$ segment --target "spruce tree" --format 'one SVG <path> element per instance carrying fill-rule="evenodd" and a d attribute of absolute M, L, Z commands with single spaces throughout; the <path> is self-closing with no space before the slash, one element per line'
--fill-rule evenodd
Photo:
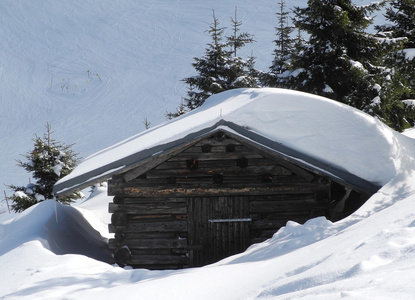
<path fill-rule="evenodd" d="M 301 30 L 309 34 L 309 43 L 301 48 L 301 55 L 292 58 L 293 70 L 289 79 L 290 88 L 325 96 L 350 105 L 366 111 L 371 111 L 372 102 L 378 95 L 378 91 L 375 87 L 375 79 L 379 74 L 381 69 L 378 65 L 381 59 L 382 46 L 377 38 L 365 31 L 371 23 L 370 14 L 379 8 L 379 4 L 373 4 L 362 6 L 355 5 L 349 0 L 309 0 L 307 8 L 295 8 L 295 25 Z"/>
<path fill-rule="evenodd" d="M 284 77 L 285 73 L 291 69 L 291 58 L 295 49 L 295 39 L 291 37 L 295 27 L 289 25 L 289 13 L 285 10 L 286 4 L 285 0 L 280 0 L 279 5 L 280 10 L 276 13 L 277 17 L 277 27 L 275 27 L 277 39 L 273 41 L 275 42 L 274 58 L 269 73 L 263 77 L 262 81 L 265 85 L 273 87 L 288 87 Z"/>
<path fill-rule="evenodd" d="M 402 131 L 407 128 L 414 126 L 415 110 L 413 106 L 405 104 L 404 100 L 411 99 L 415 99 L 415 57 L 407 55 L 407 48 L 415 48 L 415 0 L 395 0 L 390 2 L 391 6 L 387 8 L 386 19 L 391 22 L 390 24 L 376 27 L 384 38 L 396 43 L 394 48 L 387 52 L 384 59 L 385 68 L 380 100 L 378 104 L 374 109 L 375 113 L 387 124 L 398 131 Z"/>
<path fill-rule="evenodd" d="M 246 32 L 240 33 L 239 34 L 240 28 L 239 28 L 242 24 L 242 22 L 237 20 L 237 7 L 235 7 L 235 15 L 233 19 L 232 16 L 230 21 L 232 26 L 232 35 L 227 37 L 228 44 L 230 47 L 234 57 L 237 57 L 237 51 L 242 48 L 247 44 L 252 43 L 254 42 L 253 35 L 250 34 Z"/>
<path fill-rule="evenodd" d="M 398 50 L 392 51 L 385 56 L 385 61 L 384 76 L 379 88 L 380 92 L 380 96 L 377 104 L 373 106 L 373 113 L 395 130 L 402 131 L 415 125 L 415 110 L 413 106 L 406 104 L 404 100 L 415 99 L 415 57 L 407 56 L 405 49 Z"/>
<path fill-rule="evenodd" d="M 229 72 L 226 77 L 227 85 L 227 89 L 250 87 L 258 87 L 258 72 L 256 71 L 254 66 L 255 62 L 253 55 L 249 56 L 246 60 L 238 56 L 238 51 L 246 45 L 254 42 L 253 36 L 247 32 L 239 33 L 242 22 L 237 20 L 237 7 L 235 7 L 235 16 L 230 20 L 232 28 L 232 34 L 226 37 L 228 47 L 230 47 L 231 55 L 229 59 Z"/>
<path fill-rule="evenodd" d="M 184 82 L 188 85 L 187 96 L 183 98 L 182 104 L 178 107 L 174 113 L 167 113 L 166 116 L 169 119 L 179 116 L 200 106 L 204 103 L 207 98 L 214 94 L 234 88 L 249 87 L 258 87 L 258 73 L 255 69 L 254 64 L 254 58 L 252 55 L 245 60 L 238 56 L 238 51 L 247 44 L 253 42 L 253 36 L 245 32 L 241 34 L 239 27 L 243 24 L 237 18 L 237 14 L 235 9 L 235 18 L 231 18 L 232 29 L 232 34 L 227 37 L 223 36 L 225 28 L 219 26 L 220 24 L 213 10 L 213 20 L 207 32 L 211 35 L 211 42 L 207 44 L 205 54 L 199 58 L 194 58 L 194 63 L 192 63 L 197 75 L 183 79 Z"/>
<path fill-rule="evenodd" d="M 227 89 L 227 82 L 224 80 L 228 71 L 229 65 L 228 65 L 231 55 L 229 50 L 227 50 L 227 44 L 222 41 L 225 28 L 219 26 L 220 24 L 213 10 L 213 22 L 210 26 L 207 32 L 210 34 L 212 41 L 207 44 L 205 55 L 200 58 L 194 58 L 195 62 L 192 65 L 198 74 L 198 75 L 182 79 L 190 87 L 184 100 L 189 111 L 202 105 L 207 98 L 212 95 L 223 91 Z"/>
<path fill-rule="evenodd" d="M 53 186 L 59 179 L 69 174 L 75 167 L 78 161 L 77 154 L 70 148 L 74 145 L 66 145 L 54 140 L 51 136 L 53 133 L 49 124 L 45 125 L 47 131 L 43 137 L 36 137 L 34 140 L 34 147 L 32 151 L 26 153 L 25 157 L 28 161 L 24 162 L 18 159 L 18 165 L 27 171 L 32 173 L 32 177 L 35 179 L 35 183 L 30 183 L 26 186 L 9 185 L 9 188 L 13 189 L 14 193 L 10 198 L 13 202 L 12 209 L 17 212 L 22 211 L 31 206 L 39 202 L 49 199 L 53 199 Z M 68 204 L 81 197 L 79 193 L 73 193 L 67 196 L 58 198 L 57 201 L 64 204 Z"/>
<path fill-rule="evenodd" d="M 387 2 L 391 4 L 386 10 L 385 18 L 389 21 L 393 23 L 392 25 L 383 25 L 376 28 L 380 31 L 387 32 L 391 33 L 392 37 L 397 38 L 402 38 L 402 37 L 407 39 L 404 43 L 404 48 L 415 48 L 415 0 L 392 0 Z"/>

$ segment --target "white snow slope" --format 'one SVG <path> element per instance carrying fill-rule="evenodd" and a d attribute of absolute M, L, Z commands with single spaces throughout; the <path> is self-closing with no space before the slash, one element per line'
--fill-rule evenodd
<path fill-rule="evenodd" d="M 27 185 L 29 175 L 14 162 L 33 147 L 32 138 L 43 135 L 47 121 L 55 131 L 54 138 L 67 144 L 75 143 L 74 150 L 84 157 L 144 130 L 143 122 L 146 117 L 153 127 L 163 121 L 165 113 L 174 111 L 186 93 L 186 87 L 181 79 L 194 75 L 192 66 L 193 58 L 203 55 L 206 45 L 211 39 L 206 31 L 212 21 L 212 8 L 222 27 L 226 27 L 225 36 L 230 34 L 230 20 L 237 5 L 238 18 L 243 24 L 240 31 L 247 31 L 255 36 L 256 43 L 247 46 L 242 56 L 253 55 L 257 57 L 257 68 L 267 71 L 271 63 L 274 46 L 277 5 L 277 1 L 259 0 L 208 1 L 196 0 L 161 0 L 155 1 L 129 0 L 73 1 L 53 0 L 33 1 L 0 1 L 0 135 L 2 139 L 0 146 L 0 184 Z M 304 7 L 306 0 L 288 0 L 287 7 L 299 6 Z M 356 0 L 357 4 L 371 3 L 371 0 Z M 383 17 L 378 13 L 377 23 Z"/>
<path fill-rule="evenodd" d="M 153 126 L 165 120 L 165 113 L 175 111 L 187 89 L 181 79 L 193 75 L 193 57 L 201 57 L 210 38 L 207 31 L 212 20 L 212 8 L 223 27 L 229 27 L 229 19 L 234 16 L 234 7 L 238 6 L 238 19 L 243 22 L 243 29 L 255 35 L 256 43 L 246 49 L 247 54 L 254 53 L 258 58 L 258 66 L 266 70 L 272 59 L 276 5 L 265 0 L 251 1 L 244 0 L 226 1 L 179 0 L 137 1 L 128 0 L 114 1 L 64 1 L 60 0 L 32 1 L 0 1 L 0 107 L 1 165 L 0 184 L 27 184 L 29 175 L 22 169 L 16 166 L 16 161 L 33 146 L 31 139 L 44 134 L 46 122 L 51 123 L 55 139 L 69 144 L 76 143 L 73 149 L 84 157 L 144 129 L 143 121 L 146 117 Z"/>
<path fill-rule="evenodd" d="M 334 224 L 322 218 L 313 219 L 302 226 L 291 221 L 268 241 L 253 246 L 243 253 L 206 267 L 176 271 L 125 270 L 86 256 L 87 248 L 100 247 L 102 240 L 98 233 L 108 238 L 106 227 L 109 222 L 107 207 L 109 199 L 102 188 L 92 194 L 91 198 L 75 207 L 64 207 L 51 201 L 45 201 L 21 214 L 0 213 L 0 299 L 277 299 L 415 299 L 415 205 L 415 166 L 410 148 L 415 142 L 402 139 L 408 155 L 404 163 L 395 165 L 396 171 L 379 191 L 353 215 Z M 219 18 L 224 21 L 232 14 L 235 3 L 240 7 L 241 18 L 253 34 L 267 30 L 271 41 L 274 32 L 262 23 L 266 18 L 273 20 L 275 11 L 264 1 L 207 2 L 197 1 L 150 1 L 139 3 L 132 1 L 17 1 L 0 2 L 0 51 L 2 59 L 0 63 L 1 143 L 1 182 L 13 183 L 23 177 L 12 166 L 19 153 L 30 150 L 32 136 L 43 134 L 45 121 L 49 121 L 56 130 L 56 137 L 68 143 L 77 142 L 77 149 L 84 157 L 142 130 L 141 118 L 148 117 L 154 124 L 163 119 L 159 114 L 173 109 L 184 92 L 177 80 L 188 76 L 190 57 L 201 55 L 207 39 L 199 37 L 211 21 L 211 8 L 215 8 Z M 79 238 L 94 242 L 83 249 L 80 242 L 74 250 L 70 243 Z M 368 145 L 368 152 L 377 150 Z"/>
<path fill-rule="evenodd" d="M 75 207 L 66 207 L 49 200 L 41 203 L 14 217 L 6 214 L 0 215 L 4 220 L 0 226 L 0 298 L 11 299 L 138 299 L 278 299 L 414 299 L 415 289 L 412 283 L 415 273 L 415 184 L 415 140 L 396 133 L 355 109 L 328 100 L 322 105 L 322 97 L 314 97 L 315 107 L 329 120 L 338 114 L 339 106 L 343 114 L 356 122 L 345 123 L 340 134 L 350 145 L 357 145 L 364 138 L 371 139 L 370 132 L 386 138 L 390 143 L 375 143 L 365 146 L 368 153 L 389 153 L 399 160 L 405 158 L 404 163 L 395 164 L 394 172 L 380 161 L 367 159 L 365 167 L 380 172 L 385 182 L 384 186 L 355 213 L 341 221 L 333 223 L 322 217 L 311 219 L 303 225 L 290 221 L 270 239 L 262 243 L 253 245 L 244 252 L 206 267 L 175 271 L 128 270 L 105 263 L 108 257 L 101 236 L 109 237 L 105 229 L 109 216 L 106 210 L 110 197 L 106 196 L 106 187 L 101 187 L 86 201 Z M 301 114 L 307 106 L 305 102 L 291 101 L 294 105 L 285 107 L 283 103 L 289 103 L 290 97 L 286 97 L 286 101 L 279 102 L 281 108 L 290 108 L 293 120 L 303 121 L 306 125 L 300 133 L 295 125 L 291 127 L 299 140 L 307 139 L 310 133 L 318 133 L 320 122 L 309 122 L 315 119 L 313 113 Z M 259 102 L 278 96 L 274 89 L 258 92 L 254 89 L 225 92 L 214 96 L 212 102 L 230 104 L 226 100 L 237 94 L 251 95 L 254 104 L 256 94 Z M 233 118 L 249 119 L 257 116 L 258 110 L 246 109 L 233 114 Z M 320 133 L 329 145 L 336 145 L 339 135 Z M 360 152 L 351 151 L 350 158 L 351 165 L 360 159 Z M 217 106 L 207 102 L 199 109 L 203 112 Z M 356 130 L 363 121 L 367 122 L 369 130 Z M 303 93 L 292 92 L 297 99 L 302 96 L 310 101 Z M 344 155 L 342 150 L 337 153 L 339 162 Z M 288 142 L 291 135 L 286 132 Z"/>

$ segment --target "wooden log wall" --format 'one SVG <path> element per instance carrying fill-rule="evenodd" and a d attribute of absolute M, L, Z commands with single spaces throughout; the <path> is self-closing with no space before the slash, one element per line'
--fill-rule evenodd
<path fill-rule="evenodd" d="M 110 203 L 108 212 L 112 213 L 111 223 L 109 227 L 110 232 L 115 233 L 115 238 L 110 240 L 110 246 L 114 251 L 116 262 L 142 268 L 158 269 L 181 268 L 189 266 L 189 260 L 187 256 L 187 202 L 185 198 L 157 198 L 153 199 L 138 197 L 123 197 L 117 196 L 113 199 L 118 203 Z"/>
<path fill-rule="evenodd" d="M 244 251 L 250 244 L 263 241 L 270 237 L 290 219 L 301 223 L 312 217 L 328 214 L 330 195 L 330 183 L 320 176 L 303 169 L 278 157 L 271 157 L 257 148 L 226 137 L 222 132 L 186 148 L 149 170 L 133 170 L 137 177 L 133 179 L 128 176 L 119 176 L 109 182 L 108 194 L 116 196 L 108 208 L 113 217 L 109 227 L 116 237 L 109 242 L 117 262 L 142 268 L 159 269 L 182 268 L 205 265 L 235 253 Z"/>

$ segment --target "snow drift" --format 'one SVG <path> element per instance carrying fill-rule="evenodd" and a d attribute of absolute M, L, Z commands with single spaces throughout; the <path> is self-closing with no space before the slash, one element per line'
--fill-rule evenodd
<path fill-rule="evenodd" d="M 290 221 L 268 241 L 251 246 L 246 252 L 230 257 L 210 266 L 185 270 L 165 271 L 129 270 L 109 265 L 77 254 L 56 255 L 45 248 L 38 234 L 29 234 L 30 239 L 21 234 L 13 241 L 15 248 L 11 247 L 12 238 L 0 239 L 1 250 L 6 246 L 11 250 L 0 255 L 0 298 L 11 299 L 88 299 L 92 298 L 113 299 L 121 297 L 125 299 L 158 299 L 196 299 L 200 300 L 221 299 L 227 300 L 238 299 L 321 299 L 325 300 L 344 299 L 412 299 L 415 289 L 412 283 L 415 273 L 415 213 L 412 208 L 415 197 L 415 189 L 413 185 L 415 174 L 413 166 L 407 166 L 354 214 L 339 222 L 332 223 L 323 218 L 316 218 L 302 225 Z M 38 216 L 53 215 L 53 203 L 46 203 L 24 213 L 32 231 L 40 231 L 45 222 L 38 222 Z M 95 224 L 97 220 L 93 213 L 106 209 L 108 198 L 103 189 L 81 205 L 89 208 L 89 220 Z M 9 230 L 18 229 L 20 224 L 16 221 L 3 223 Z"/>
<path fill-rule="evenodd" d="M 0 256 L 10 251 L 24 243 L 34 240 L 40 241 L 43 247 L 58 255 L 69 254 L 81 254 L 100 261 L 109 262 L 111 257 L 107 242 L 85 219 L 79 211 L 72 207 L 57 203 L 52 200 L 47 200 L 29 208 L 12 220 L 4 223 L 0 225 Z"/>

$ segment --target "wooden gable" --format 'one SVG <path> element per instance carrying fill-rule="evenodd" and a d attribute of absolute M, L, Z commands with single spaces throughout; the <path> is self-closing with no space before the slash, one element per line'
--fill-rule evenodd
<path fill-rule="evenodd" d="M 114 203 L 110 203 L 109 210 L 113 215 L 109 227 L 116 237 L 109 241 L 117 263 L 152 269 L 181 268 L 207 265 L 230 255 L 244 251 L 249 245 L 266 240 L 289 220 L 302 223 L 315 216 L 330 216 L 331 182 L 328 178 L 299 166 L 257 145 L 219 131 L 214 134 L 153 157 L 125 173 L 115 176 L 109 181 L 108 194 L 114 196 Z"/>

